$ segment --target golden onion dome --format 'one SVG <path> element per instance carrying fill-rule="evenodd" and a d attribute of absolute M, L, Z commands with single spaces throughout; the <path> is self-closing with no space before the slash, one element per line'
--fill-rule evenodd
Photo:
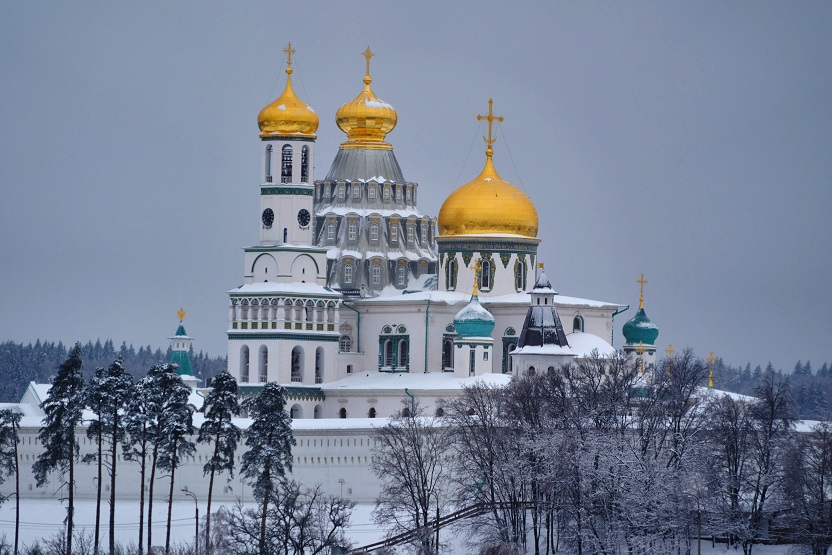
<path fill-rule="evenodd" d="M 384 140 L 387 134 L 393 130 L 397 123 L 397 115 L 395 109 L 389 104 L 378 98 L 370 87 L 372 80 L 369 69 L 369 60 L 374 55 L 369 48 L 363 54 L 367 60 L 366 73 L 363 81 L 365 85 L 362 91 L 355 99 L 342 105 L 336 113 L 336 122 L 338 126 L 347 136 L 348 140 L 342 144 L 340 148 L 358 148 L 391 150 L 392 146 Z"/>
<path fill-rule="evenodd" d="M 494 119 L 503 120 L 492 115 L 491 110 L 491 100 L 489 100 L 489 116 L 478 116 L 478 119 L 489 119 L 489 138 L 485 140 L 487 144 L 485 165 L 478 177 L 457 189 L 447 197 L 440 210 L 437 221 L 440 236 L 461 235 L 478 235 L 509 234 L 536 238 L 538 229 L 538 216 L 535 206 L 526 194 L 515 186 L 501 178 L 494 167 L 492 146 L 495 141 L 491 135 L 491 124 Z"/>
<path fill-rule="evenodd" d="M 259 137 L 278 136 L 301 136 L 314 138 L 319 125 L 319 119 L 314 109 L 297 97 L 292 88 L 291 77 L 293 70 L 291 66 L 291 54 L 295 52 L 289 43 L 288 48 L 283 51 L 288 53 L 288 62 L 286 70 L 287 77 L 286 86 L 282 94 L 274 101 L 262 109 L 258 116 L 258 124 L 261 132 Z"/>

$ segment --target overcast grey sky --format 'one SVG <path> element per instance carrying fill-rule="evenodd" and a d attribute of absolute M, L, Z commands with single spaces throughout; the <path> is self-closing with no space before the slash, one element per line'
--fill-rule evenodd
<path fill-rule="evenodd" d="M 528 193 L 540 214 L 541 257 L 557 289 L 563 294 L 631 304 L 631 310 L 616 318 L 616 337 L 637 306 L 639 273 L 647 275 L 646 309 L 660 328 L 659 345 L 690 346 L 704 357 L 711 350 L 731 363 L 774 364 L 789 370 L 796 360 L 832 361 L 832 318 L 830 301 L 832 166 L 832 2 L 444 2 L 422 1 L 397 4 L 382 2 L 217 2 L 67 3 L 7 2 L 0 5 L 0 315 L 0 340 L 85 340 L 98 337 L 163 347 L 176 326 L 179 305 L 187 310 L 186 328 L 200 350 L 224 355 L 228 290 L 242 283 L 242 247 L 258 241 L 258 111 L 283 90 L 283 49 L 289 40 L 296 49 L 295 90 L 320 114 L 315 171 L 322 178 L 344 137 L 333 122 L 336 109 L 361 91 L 365 46 L 372 46 L 373 91 L 398 110 L 399 125 L 389 136 L 406 177 L 420 184 L 420 210 L 435 216 L 448 192 L 478 175 L 484 155 L 476 116 L 493 96 L 495 112 L 506 117 L 494 151 L 498 172 Z"/>

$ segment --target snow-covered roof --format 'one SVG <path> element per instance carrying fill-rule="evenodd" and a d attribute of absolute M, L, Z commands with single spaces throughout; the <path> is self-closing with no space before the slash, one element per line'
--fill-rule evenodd
<path fill-rule="evenodd" d="M 576 332 L 566 335 L 567 342 L 577 356 L 583 358 L 590 357 L 594 350 L 601 356 L 610 356 L 616 353 L 616 349 L 610 344 L 600 337 L 591 333 L 581 332 Z"/>
<path fill-rule="evenodd" d="M 515 349 L 511 355 L 520 354 L 551 355 L 576 356 L 576 353 L 569 347 L 563 347 L 553 344 L 547 344 L 543 345 L 529 345 Z"/>
<path fill-rule="evenodd" d="M 246 284 L 228 291 L 228 293 L 235 294 L 274 294 L 289 295 L 294 294 L 336 298 L 341 296 L 341 294 L 326 287 L 311 283 L 302 283 L 294 282 L 290 283 L 270 282 L 260 282 L 258 283 Z"/>
<path fill-rule="evenodd" d="M 354 215 L 360 217 L 378 216 L 383 218 L 395 216 L 404 219 L 422 219 L 427 217 L 411 207 L 395 209 L 383 209 L 371 207 L 369 208 L 358 208 L 350 206 L 325 206 L 320 209 L 315 216 L 324 217 L 332 215 L 339 216 L 343 216 Z"/>

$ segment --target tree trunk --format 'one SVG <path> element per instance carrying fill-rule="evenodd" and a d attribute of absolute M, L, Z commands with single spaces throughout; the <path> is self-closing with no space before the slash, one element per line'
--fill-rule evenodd
<path fill-rule="evenodd" d="M 146 460 L 147 456 L 146 447 L 146 442 L 142 440 L 140 471 L 140 502 L 138 551 L 138 555 L 144 555 L 143 545 L 144 531 L 144 516 L 145 494 L 146 472 Z"/>
<path fill-rule="evenodd" d="M 66 555 L 72 555 L 72 536 L 73 532 L 74 500 L 74 449 L 69 459 L 69 481 L 68 485 L 69 489 L 68 496 L 67 521 L 67 530 Z M 72 440 L 74 445 L 74 434 Z"/>
<path fill-rule="evenodd" d="M 215 473 L 215 469 L 212 463 L 209 483 L 209 487 L 207 503 L 206 520 L 205 545 L 205 555 L 211 555 L 210 535 L 211 517 L 211 512 L 212 496 Z M 215 441 L 215 448 L 214 457 L 216 460 L 217 453 L 219 449 L 218 441 Z M 218 433 L 216 440 L 220 439 Z"/>
<path fill-rule="evenodd" d="M 15 526 L 14 549 L 14 555 L 18 555 L 19 537 L 20 509 L 20 483 L 18 445 L 18 433 L 16 424 L 13 423 L 14 429 L 14 437 L 15 477 L 15 497 L 16 501 L 15 512 Z"/>
<path fill-rule="evenodd" d="M 265 540 L 267 516 L 267 511 L 268 503 L 271 491 L 270 467 L 267 463 L 264 473 L 264 480 L 267 485 L 264 494 L 261 522 L 259 549 L 260 555 L 266 555 L 265 546 Z"/>
<path fill-rule="evenodd" d="M 117 457 L 118 441 L 117 443 L 118 431 L 116 420 L 114 420 L 114 426 L 112 440 L 110 478 L 110 503 L 109 526 L 109 555 L 115 555 L 115 530 L 114 530 L 116 495 Z"/>
<path fill-rule="evenodd" d="M 96 503 L 95 526 L 93 551 L 94 555 L 99 555 L 100 520 L 100 511 L 102 487 L 103 467 L 102 455 L 103 451 L 103 434 L 99 423 L 99 431 L 97 439 L 97 486 Z"/>
<path fill-rule="evenodd" d="M 176 456 L 177 440 L 174 440 L 172 451 L 172 457 L 168 508 L 166 533 L 165 554 L 169 555 L 170 551 L 170 532 L 172 516 L 172 505 L 174 489 L 174 482 L 176 466 Z"/>
<path fill-rule="evenodd" d="M 152 541 L 152 518 L 153 500 L 155 476 L 158 453 L 157 447 L 154 446 L 152 457 L 150 479 L 148 497 L 148 510 L 147 533 L 147 546 L 148 554 L 152 555 L 153 550 Z"/>

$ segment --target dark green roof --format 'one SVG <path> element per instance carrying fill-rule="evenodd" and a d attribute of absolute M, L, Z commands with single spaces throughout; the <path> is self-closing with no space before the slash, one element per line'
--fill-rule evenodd
<path fill-rule="evenodd" d="M 639 308 L 635 316 L 624 325 L 622 331 L 628 345 L 636 345 L 640 343 L 647 345 L 654 345 L 659 333 L 658 328 L 647 316 L 643 308 Z"/>
<path fill-rule="evenodd" d="M 180 323 L 176 331 L 175 336 L 183 336 L 187 337 L 183 324 Z"/>
<path fill-rule="evenodd" d="M 178 365 L 177 373 L 180 375 L 185 375 L 192 376 L 194 375 L 189 351 L 177 350 L 173 350 L 171 354 L 170 362 Z"/>

